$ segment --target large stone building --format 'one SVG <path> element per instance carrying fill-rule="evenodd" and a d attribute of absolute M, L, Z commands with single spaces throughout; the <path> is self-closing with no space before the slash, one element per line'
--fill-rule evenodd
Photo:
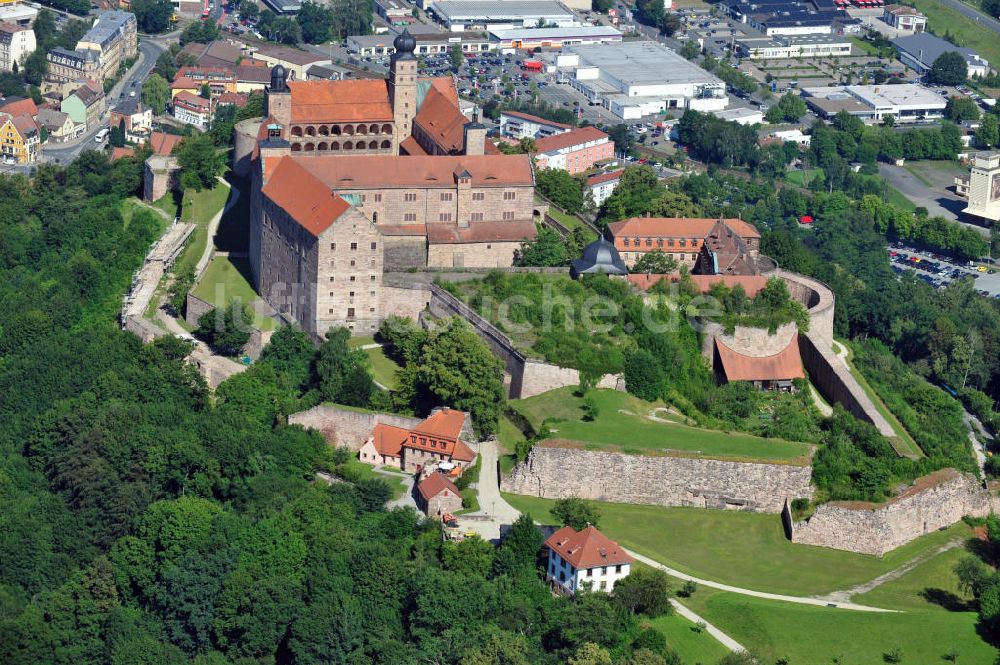
<path fill-rule="evenodd" d="M 275 66 L 265 97 L 266 112 L 253 153 L 250 254 L 253 279 L 264 300 L 319 338 L 332 326 L 345 326 L 362 334 L 370 334 L 386 316 L 397 313 L 398 294 L 382 286 L 382 271 L 426 267 L 508 267 L 523 240 L 535 237 L 533 176 L 529 156 L 487 153 L 486 128 L 462 115 L 451 78 L 425 79 L 418 77 L 412 39 L 406 32 L 398 37 L 388 80 L 288 81 L 283 66 Z"/>
<path fill-rule="evenodd" d="M 99 12 L 94 24 L 79 40 L 74 51 L 57 46 L 47 53 L 49 68 L 46 77 L 48 81 L 59 82 L 92 79 L 102 82 L 116 77 L 127 61 L 136 56 L 138 48 L 136 17 L 133 13 L 115 10 Z"/>
<path fill-rule="evenodd" d="M 701 274 L 754 275 L 757 271 L 756 263 L 759 253 L 760 234 L 753 226 L 739 219 L 683 218 L 646 218 L 626 219 L 609 225 L 608 229 L 615 247 L 629 268 L 648 252 L 661 251 L 674 258 L 679 263 Z"/>
<path fill-rule="evenodd" d="M 976 153 L 973 158 L 971 171 L 968 176 L 961 176 L 955 179 L 956 190 L 959 194 L 968 198 L 968 206 L 962 211 L 966 214 L 994 222 L 1000 220 L 1000 152 L 994 151 Z"/>

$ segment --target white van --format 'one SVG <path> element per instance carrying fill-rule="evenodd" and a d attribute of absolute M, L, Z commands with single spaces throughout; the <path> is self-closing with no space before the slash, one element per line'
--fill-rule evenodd
<path fill-rule="evenodd" d="M 104 128 L 98 132 L 95 136 L 95 142 L 102 143 L 107 137 L 110 131 L 110 128 Z"/>

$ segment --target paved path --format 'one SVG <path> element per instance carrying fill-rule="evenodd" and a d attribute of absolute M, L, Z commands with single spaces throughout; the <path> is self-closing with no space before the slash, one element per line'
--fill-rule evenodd
<path fill-rule="evenodd" d="M 462 527 L 474 530 L 483 538 L 490 541 L 499 539 L 501 525 L 512 525 L 520 516 L 520 512 L 505 501 L 500 493 L 498 473 L 498 452 L 496 440 L 490 439 L 480 443 L 478 453 L 481 459 L 480 473 L 476 486 L 480 510 L 473 513 L 468 513 L 458 517 Z"/>
<path fill-rule="evenodd" d="M 832 406 L 823 401 L 815 387 L 810 383 L 809 388 L 812 399 L 816 407 L 824 417 L 828 417 L 832 416 L 833 412 Z"/>
<path fill-rule="evenodd" d="M 708 587 L 737 594 L 771 600 L 823 607 L 834 605 L 838 608 L 856 611 L 882 613 L 894 613 L 898 611 L 847 602 L 833 603 L 825 598 L 804 597 L 762 592 L 733 586 L 695 577 L 664 565 L 650 558 L 630 550 L 624 549 L 628 554 L 639 561 L 647 565 L 661 570 L 674 577 Z"/>
<path fill-rule="evenodd" d="M 852 597 L 868 592 L 888 582 L 898 579 L 917 566 L 949 550 L 962 545 L 961 540 L 955 539 L 940 547 L 915 558 L 892 570 L 885 573 L 874 579 L 847 589 L 830 593 L 818 598 L 834 603 L 840 604 L 849 602 Z"/>
<path fill-rule="evenodd" d="M 983 439 L 991 443 L 993 442 L 993 438 L 987 431 L 978 418 L 963 408 L 963 420 L 968 430 L 968 434 L 979 468 L 985 478 L 985 466 L 987 458 Z"/>
<path fill-rule="evenodd" d="M 675 599 L 671 599 L 671 603 L 680 616 L 696 624 L 703 624 L 706 632 L 731 651 L 736 652 L 746 651 L 745 647 L 715 626 L 707 622 L 699 615 Z"/>
<path fill-rule="evenodd" d="M 405 489 L 403 494 L 398 498 L 387 503 L 387 508 L 392 509 L 398 507 L 402 508 L 411 507 L 419 513 L 421 513 L 417 505 L 414 495 L 415 475 L 398 474 L 386 471 L 381 471 L 377 469 L 374 471 L 383 475 L 390 476 L 399 480 L 404 480 Z"/>
<path fill-rule="evenodd" d="M 238 189 L 230 186 L 230 184 L 220 177 L 216 179 L 225 186 L 230 188 L 230 195 L 225 205 L 209 222 L 207 228 L 207 235 L 208 239 L 205 249 L 196 266 L 195 270 L 195 274 L 199 280 L 212 257 L 215 247 L 215 236 L 220 222 L 223 215 L 233 207 L 239 199 L 240 193 Z"/>
<path fill-rule="evenodd" d="M 990 231 L 982 226 L 964 221 L 961 212 L 968 205 L 967 201 L 947 191 L 928 187 L 903 167 L 883 163 L 879 165 L 880 175 L 916 205 L 925 207 L 931 217 L 940 216 L 952 221 L 956 221 L 966 228 L 974 230 L 981 235 L 988 236 Z"/>

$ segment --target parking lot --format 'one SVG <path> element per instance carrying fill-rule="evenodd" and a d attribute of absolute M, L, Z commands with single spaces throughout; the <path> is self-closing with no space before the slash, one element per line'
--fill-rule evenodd
<path fill-rule="evenodd" d="M 944 256 L 914 249 L 895 242 L 888 250 L 892 269 L 899 276 L 911 269 L 918 278 L 937 288 L 945 288 L 952 280 L 969 278 L 973 280 L 975 288 L 979 294 L 985 297 L 1000 298 L 1000 275 L 995 268 L 984 265 L 970 266 L 963 262 Z"/>

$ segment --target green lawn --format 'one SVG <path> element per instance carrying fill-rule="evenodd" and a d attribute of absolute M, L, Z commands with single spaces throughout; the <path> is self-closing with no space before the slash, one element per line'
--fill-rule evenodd
<path fill-rule="evenodd" d="M 874 614 L 770 601 L 707 589 L 699 589 L 691 598 L 691 608 L 759 656 L 760 662 L 770 664 L 783 657 L 792 665 L 816 665 L 834 663 L 857 665 L 873 665 L 886 662 L 883 655 L 899 647 L 904 657 L 898 662 L 925 665 L 947 662 L 941 658 L 955 648 L 960 654 L 958 663 L 985 665 L 993 663 L 998 651 L 984 642 L 976 632 L 977 615 L 969 612 L 918 611 L 894 614 Z"/>
<path fill-rule="evenodd" d="M 376 472 L 373 467 L 360 461 L 355 457 L 351 457 L 347 463 L 348 473 L 359 480 L 372 479 L 379 479 L 384 481 L 389 485 L 392 490 L 392 500 L 400 498 L 404 493 L 406 486 L 402 480 L 390 475 Z"/>
<path fill-rule="evenodd" d="M 785 178 L 789 183 L 802 187 L 806 187 L 814 179 L 823 177 L 823 171 L 819 168 L 814 169 L 786 171 Z"/>
<path fill-rule="evenodd" d="M 219 184 L 214 189 L 198 192 L 190 191 L 185 193 L 182 208 L 182 221 L 195 223 L 196 227 L 187 246 L 178 258 L 174 267 L 174 271 L 179 274 L 194 268 L 201 257 L 208 242 L 207 226 L 209 222 L 224 206 L 229 194 L 229 188 Z"/>
<path fill-rule="evenodd" d="M 595 421 L 583 421 L 583 399 L 574 395 L 575 387 L 565 387 L 522 400 L 511 401 L 511 406 L 525 416 L 538 431 L 545 421 L 555 438 L 584 442 L 593 448 L 613 447 L 636 454 L 666 451 L 720 459 L 747 459 L 806 464 L 811 447 L 807 444 L 774 439 L 766 439 L 746 434 L 701 429 L 672 422 L 654 422 L 644 417 L 657 406 L 616 390 L 592 390 L 589 394 L 598 404 L 599 414 Z"/>
<path fill-rule="evenodd" d="M 172 218 L 178 217 L 180 210 L 179 196 L 174 192 L 168 192 L 166 195 L 151 204 L 166 213 Z"/>
<path fill-rule="evenodd" d="M 956 609 L 972 609 L 966 604 L 973 599 L 959 590 L 954 567 L 962 559 L 971 555 L 964 548 L 960 547 L 939 554 L 917 566 L 898 579 L 887 582 L 866 593 L 855 596 L 852 601 L 880 607 L 910 611 L 934 611 L 945 612 Z"/>
<path fill-rule="evenodd" d="M 587 234 L 589 239 L 596 239 L 597 235 L 591 228 L 575 216 L 563 212 L 551 206 L 548 214 L 559 223 L 571 231 L 577 228 L 583 228 Z"/>
<path fill-rule="evenodd" d="M 372 373 L 376 382 L 390 390 L 395 390 L 398 385 L 396 372 L 402 368 L 394 361 L 386 356 L 381 346 L 364 350 L 371 362 Z"/>
<path fill-rule="evenodd" d="M 349 348 L 356 348 L 367 345 L 375 343 L 373 336 L 353 336 L 349 338 L 347 343 Z"/>
<path fill-rule="evenodd" d="M 912 212 L 916 209 L 916 205 L 902 193 L 893 187 L 889 186 L 888 185 L 885 198 L 887 202 L 903 210 Z"/>
<path fill-rule="evenodd" d="M 227 179 L 231 186 L 239 192 L 239 198 L 232 208 L 225 213 L 221 219 L 214 239 L 216 250 L 230 252 L 248 252 L 250 203 L 250 188 L 249 181 L 234 176 L 230 173 Z"/>
<path fill-rule="evenodd" d="M 649 621 L 648 624 L 666 635 L 668 644 L 681 658 L 685 665 L 714 665 L 727 654 L 728 650 L 706 632 L 698 630 L 694 624 L 676 614 L 671 614 Z"/>
<path fill-rule="evenodd" d="M 958 11 L 933 0 L 914 0 L 913 5 L 927 16 L 929 25 L 934 27 L 935 32 L 942 34 L 947 30 L 955 39 L 959 45 L 973 49 L 990 62 L 1000 62 L 1000 41 L 995 33 L 981 23 L 967 17 Z"/>
<path fill-rule="evenodd" d="M 849 40 L 858 50 L 862 51 L 865 55 L 874 56 L 878 56 L 878 49 L 871 43 L 858 37 L 850 36 Z"/>
<path fill-rule="evenodd" d="M 810 596 L 848 588 L 871 580 L 955 538 L 968 538 L 971 529 L 962 522 L 946 530 L 928 534 L 879 558 L 838 550 L 790 543 L 785 537 L 779 516 L 757 513 L 595 502 L 600 511 L 599 529 L 621 544 L 664 564 L 697 577 L 757 590 L 790 595 Z M 548 511 L 554 504 L 554 500 L 504 494 L 510 504 L 541 523 L 556 524 Z"/>
<path fill-rule="evenodd" d="M 249 282 L 249 265 L 246 259 L 235 259 L 225 256 L 216 256 L 210 262 L 202 278 L 193 290 L 194 295 L 218 307 L 225 307 L 238 298 L 247 305 L 259 298 Z M 273 330 L 277 324 L 273 318 L 254 315 L 253 326 L 261 330 Z"/>

